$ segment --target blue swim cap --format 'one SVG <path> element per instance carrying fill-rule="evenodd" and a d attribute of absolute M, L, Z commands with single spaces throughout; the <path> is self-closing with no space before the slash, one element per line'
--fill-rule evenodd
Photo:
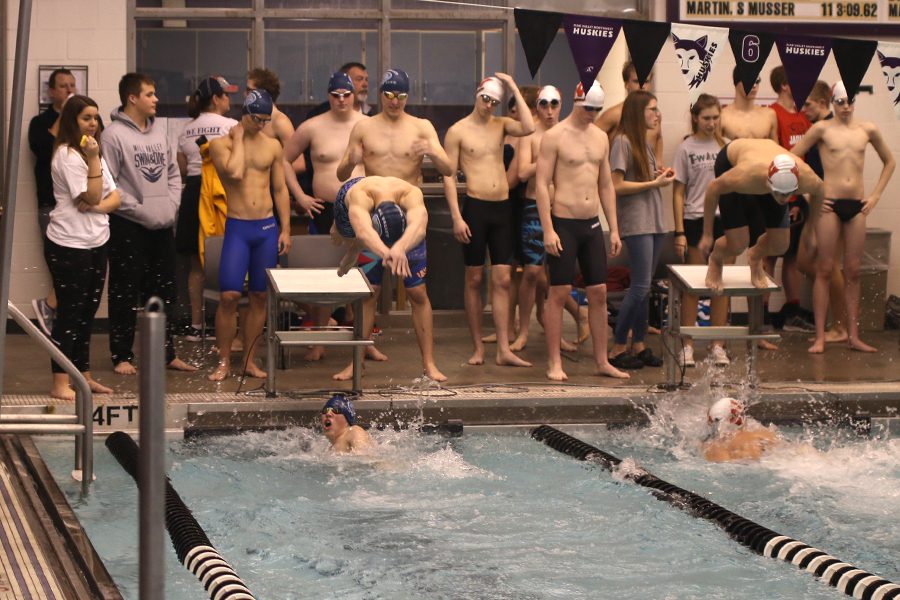
<path fill-rule="evenodd" d="M 356 413 L 349 399 L 344 394 L 335 394 L 327 401 L 322 410 L 330 408 L 341 414 L 346 418 L 348 425 L 354 425 L 356 420 Z"/>
<path fill-rule="evenodd" d="M 350 189 L 356 184 L 361 181 L 365 177 L 357 177 L 351 179 L 344 183 L 337 194 L 333 208 L 334 210 L 334 223 L 337 230 L 340 235 L 345 238 L 355 238 L 355 233 L 349 220 L 349 214 L 346 202 L 346 196 Z"/>
<path fill-rule="evenodd" d="M 410 87 L 408 74 L 405 71 L 397 69 L 389 69 L 383 76 L 380 86 L 380 91 L 386 91 L 398 93 L 409 93 Z"/>
<path fill-rule="evenodd" d="M 328 93 L 338 90 L 344 90 L 352 92 L 355 90 L 353 83 L 348 74 L 340 71 L 339 71 L 332 74 L 328 84 Z"/>
<path fill-rule="evenodd" d="M 373 227 L 383 242 L 389 247 L 399 240 L 406 228 L 406 222 L 405 213 L 395 202 L 381 202 L 374 210 L 372 214 L 372 221 Z"/>
<path fill-rule="evenodd" d="M 249 91 L 245 98 L 242 110 L 242 114 L 271 115 L 273 111 L 273 102 L 271 97 L 267 91 L 259 89 Z"/>

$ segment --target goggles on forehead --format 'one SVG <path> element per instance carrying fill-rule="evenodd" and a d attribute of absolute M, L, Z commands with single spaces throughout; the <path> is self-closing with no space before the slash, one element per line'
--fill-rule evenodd
<path fill-rule="evenodd" d="M 560 105 L 560 101 L 556 99 L 551 100 L 543 99 L 538 102 L 538 106 L 545 108 L 548 106 L 555 108 Z"/>
<path fill-rule="evenodd" d="M 401 92 L 383 91 L 382 94 L 389 100 L 397 99 L 402 101 L 407 99 L 409 94 L 406 92 Z"/>

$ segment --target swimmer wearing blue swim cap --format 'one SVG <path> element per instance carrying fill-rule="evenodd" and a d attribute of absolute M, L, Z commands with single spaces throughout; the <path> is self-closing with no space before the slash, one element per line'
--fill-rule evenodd
<path fill-rule="evenodd" d="M 321 409 L 320 422 L 324 434 L 331 444 L 334 450 L 338 452 L 350 452 L 371 446 L 373 442 L 367 431 L 356 424 L 356 413 L 350 400 L 344 394 L 334 394 Z"/>

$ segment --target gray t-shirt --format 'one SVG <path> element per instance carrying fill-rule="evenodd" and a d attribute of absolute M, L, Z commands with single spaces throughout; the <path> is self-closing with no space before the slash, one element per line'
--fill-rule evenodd
<path fill-rule="evenodd" d="M 620 237 L 647 234 L 664 233 L 670 230 L 665 226 L 664 212 L 660 188 L 653 188 L 639 193 L 627 195 L 617 195 L 616 204 L 618 225 Z M 629 140 L 621 134 L 613 139 L 610 154 L 610 170 L 623 172 L 625 181 L 640 181 L 633 166 Z M 655 178 L 656 162 L 652 148 L 647 145 L 651 177 Z"/>
<path fill-rule="evenodd" d="M 685 195 L 684 218 L 690 220 L 701 219 L 703 215 L 706 189 L 715 178 L 714 169 L 716 158 L 721 148 L 715 139 L 701 140 L 692 135 L 685 139 L 677 149 L 674 161 L 675 179 L 685 185 Z"/>

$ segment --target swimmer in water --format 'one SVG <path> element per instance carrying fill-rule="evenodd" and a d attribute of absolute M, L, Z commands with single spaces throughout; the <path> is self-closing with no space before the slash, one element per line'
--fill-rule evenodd
<path fill-rule="evenodd" d="M 346 453 L 364 449 L 374 445 L 373 441 L 366 430 L 356 424 L 356 413 L 349 399 L 342 394 L 335 394 L 324 406 L 321 412 L 320 421 L 324 434 L 336 452 Z"/>
<path fill-rule="evenodd" d="M 710 462 L 726 462 L 738 460 L 759 460 L 763 453 L 780 443 L 775 433 L 755 422 L 749 423 L 743 402 L 733 398 L 726 397 L 718 400 L 708 409 L 707 418 L 709 434 L 702 446 L 703 456 Z"/>

